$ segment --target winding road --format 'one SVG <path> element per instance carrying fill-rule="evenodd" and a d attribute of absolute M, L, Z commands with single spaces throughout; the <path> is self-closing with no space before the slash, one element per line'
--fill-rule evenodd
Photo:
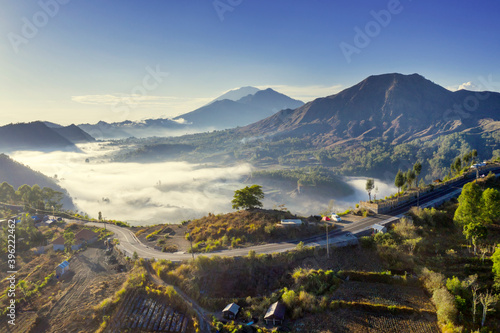
<path fill-rule="evenodd" d="M 167 253 L 159 251 L 142 243 L 129 229 L 106 223 L 87 222 L 86 225 L 101 227 L 105 226 L 110 230 L 114 232 L 120 243 L 118 246 L 126 255 L 131 256 L 136 252 L 138 256 L 147 259 L 164 259 L 176 262 L 187 260 L 192 258 L 192 254 L 186 253 Z M 390 223 L 398 219 L 413 206 L 417 206 L 417 200 L 413 200 L 385 215 L 377 215 L 373 217 L 368 217 L 356 222 L 349 223 L 337 223 L 336 228 L 329 232 L 329 244 L 333 245 L 353 241 L 354 235 L 362 233 L 369 229 L 374 224 L 385 224 Z M 233 257 L 242 256 L 246 256 L 250 250 L 254 250 L 257 254 L 265 254 L 279 252 L 283 252 L 295 249 L 297 245 L 301 240 L 305 246 L 326 246 L 326 235 L 322 235 L 294 241 L 290 241 L 275 243 L 271 243 L 244 248 L 223 250 L 209 253 L 203 253 L 202 256 L 229 256 Z M 419 203 L 420 207 L 427 207 L 434 206 L 459 195 L 464 184 L 476 178 L 468 176 L 451 186 L 444 186 L 438 190 L 433 191 L 419 197 Z M 493 171 L 498 176 L 500 172 L 500 167 L 495 168 L 486 171 Z"/>

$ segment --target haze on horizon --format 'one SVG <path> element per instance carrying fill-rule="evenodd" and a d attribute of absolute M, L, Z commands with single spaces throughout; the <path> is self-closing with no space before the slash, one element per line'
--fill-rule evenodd
<path fill-rule="evenodd" d="M 200 107 L 228 90 L 243 86 L 269 87 L 304 102 L 333 94 L 373 74 L 396 72 L 407 74 L 418 73 L 448 89 L 493 90 L 500 91 L 499 38 L 500 23 L 496 18 L 500 5 L 493 0 L 476 3 L 468 1 L 443 2 L 395 0 L 346 2 L 309 2 L 277 0 L 270 3 L 262 0 L 233 2 L 222 9 L 207 1 L 170 1 L 143 3 L 132 1 L 78 1 L 43 0 L 28 2 L 10 1 L 5 3 L 0 18 L 0 31 L 4 37 L 0 42 L 1 71 L 0 107 L 2 111 L 1 124 L 45 120 L 66 125 L 72 123 L 93 123 L 102 120 L 110 122 L 176 116 Z M 121 102 L 127 108 L 116 108 Z"/>

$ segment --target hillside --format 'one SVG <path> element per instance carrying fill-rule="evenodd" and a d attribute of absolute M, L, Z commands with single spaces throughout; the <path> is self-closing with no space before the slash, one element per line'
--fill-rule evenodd
<path fill-rule="evenodd" d="M 351 140 L 365 140 L 382 139 L 393 144 L 407 142 L 418 138 L 427 139 L 440 135 L 453 133 L 477 126 L 482 119 L 500 120 L 500 93 L 489 92 L 486 100 L 476 97 L 477 93 L 463 90 L 452 92 L 432 82 L 417 74 L 407 75 L 393 73 L 368 77 L 361 82 L 334 95 L 317 99 L 295 110 L 283 110 L 272 116 L 240 129 L 238 133 L 248 136 L 273 135 L 279 137 L 307 137 L 318 146 L 327 146 Z M 462 106 L 475 97 L 477 102 L 473 111 L 457 111 L 455 105 Z"/>
<path fill-rule="evenodd" d="M 78 149 L 72 142 L 62 135 L 56 132 L 58 129 L 50 128 L 42 122 L 36 121 L 37 122 L 25 123 L 11 124 L 0 127 L 0 149 L 4 152 L 19 150 L 38 150 L 45 151 L 60 150 L 77 151 Z M 64 131 L 68 134 L 73 131 L 71 129 Z"/>
<path fill-rule="evenodd" d="M 57 191 L 64 193 L 64 196 L 62 200 L 63 208 L 71 210 L 75 209 L 74 203 L 66 190 L 61 187 L 51 178 L 46 176 L 39 172 L 33 170 L 27 166 L 15 161 L 5 154 L 0 154 L 0 183 L 5 182 L 9 183 L 16 189 L 20 186 L 26 184 L 30 186 L 37 184 L 41 187 L 49 187 Z"/>

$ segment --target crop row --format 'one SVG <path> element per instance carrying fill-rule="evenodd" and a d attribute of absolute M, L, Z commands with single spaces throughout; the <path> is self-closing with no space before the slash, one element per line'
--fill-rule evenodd
<path fill-rule="evenodd" d="M 188 318 L 183 314 L 172 309 L 161 301 L 142 294 L 138 294 L 131 292 L 125 298 L 121 306 L 117 311 L 110 323 L 108 332 L 120 332 L 123 330 L 130 330 L 136 332 L 148 332 L 146 331 L 185 333 L 188 328 Z"/>

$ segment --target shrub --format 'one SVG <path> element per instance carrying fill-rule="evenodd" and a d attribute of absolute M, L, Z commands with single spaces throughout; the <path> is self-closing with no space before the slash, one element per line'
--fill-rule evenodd
<path fill-rule="evenodd" d="M 457 309 L 455 303 L 455 298 L 451 294 L 446 288 L 443 287 L 436 290 L 433 294 L 432 300 L 436 306 L 437 310 L 438 321 L 444 324 L 450 323 L 454 323 L 456 319 L 457 313 Z"/>

